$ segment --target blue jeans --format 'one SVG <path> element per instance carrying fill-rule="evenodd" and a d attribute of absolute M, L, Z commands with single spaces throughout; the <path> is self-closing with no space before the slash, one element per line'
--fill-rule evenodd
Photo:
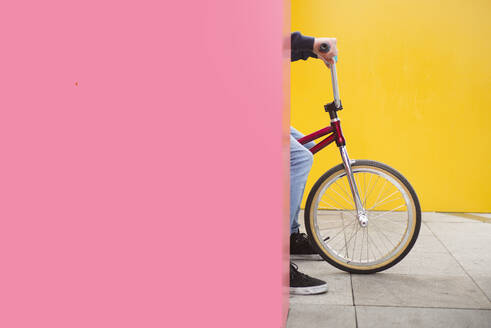
<path fill-rule="evenodd" d="M 298 216 L 307 178 L 313 163 L 313 154 L 308 150 L 316 144 L 314 142 L 310 142 L 302 146 L 297 140 L 304 136 L 292 127 L 291 126 L 290 141 L 290 227 L 291 233 L 295 233 L 299 231 L 299 227 Z"/>

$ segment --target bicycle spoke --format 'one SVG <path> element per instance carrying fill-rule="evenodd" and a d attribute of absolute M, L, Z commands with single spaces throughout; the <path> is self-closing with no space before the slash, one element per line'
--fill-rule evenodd
<path fill-rule="evenodd" d="M 335 230 L 340 229 L 344 226 L 332 226 L 334 227 L 320 228 L 319 227 L 319 231 L 331 230 Z"/>
<path fill-rule="evenodd" d="M 394 248 L 397 246 L 382 232 L 382 231 L 377 228 L 377 223 L 376 225 L 374 221 L 372 221 L 372 224 L 377 231 L 379 231 L 379 233 L 380 233 L 391 243 Z"/>
<path fill-rule="evenodd" d="M 353 251 L 352 255 L 353 259 L 354 259 L 356 247 L 356 242 L 358 234 L 359 229 L 360 230 L 359 226 L 360 227 L 359 225 L 355 234 L 354 244 L 353 247 Z"/>
<path fill-rule="evenodd" d="M 396 198 L 398 199 L 387 200 L 383 203 L 386 207 L 388 204 L 398 201 L 402 201 L 405 205 L 405 200 L 402 198 Z M 381 210 L 374 210 L 370 209 L 367 211 L 373 211 L 371 212 L 379 211 Z M 378 204 L 381 205 L 383 204 Z"/>
<path fill-rule="evenodd" d="M 332 242 L 339 234 L 340 236 L 340 233 L 345 231 L 345 227 L 346 229 L 347 227 L 352 225 L 356 223 L 355 221 L 349 224 L 344 226 L 343 224 L 343 229 L 340 231 L 333 237 L 329 239 L 329 242 Z"/>
<path fill-rule="evenodd" d="M 341 210 L 342 209 L 338 209 L 337 208 L 330 210 L 334 213 L 325 213 L 319 214 L 318 212 L 317 216 L 332 216 L 336 214 L 337 212 Z M 351 210 L 347 210 L 345 211 L 349 211 Z"/>
<path fill-rule="evenodd" d="M 364 237 L 366 229 L 363 229 L 362 232 L 362 238 L 361 245 L 360 256 L 359 261 L 361 264 L 361 260 L 363 253 L 363 245 Z"/>
<path fill-rule="evenodd" d="M 376 257 L 376 256 L 374 252 L 372 251 L 370 251 L 369 244 L 369 236 L 368 227 L 366 228 L 367 232 L 367 263 L 370 262 L 370 258 L 369 254 L 371 253 L 372 255 L 372 257 L 375 261 Z"/>
<path fill-rule="evenodd" d="M 407 204 L 403 204 L 391 210 L 385 212 L 376 216 L 371 218 L 372 220 L 380 217 L 386 214 L 391 213 L 400 208 L 405 206 Z"/>
<path fill-rule="evenodd" d="M 381 177 L 377 175 L 377 178 L 374 183 L 372 187 L 369 191 L 366 197 L 366 202 L 367 202 L 369 197 L 377 184 L 380 178 Z"/>
<path fill-rule="evenodd" d="M 375 247 L 383 258 L 384 255 L 379 249 L 376 244 L 373 240 L 372 238 L 372 242 Z M 367 238 L 369 239 L 371 238 L 368 232 L 368 227 L 366 228 L 367 230 Z M 373 253 L 372 251 L 372 255 L 376 255 Z M 375 259 L 375 256 L 374 257 Z"/>
<path fill-rule="evenodd" d="M 353 172 L 353 174 L 356 186 L 358 193 L 358 195 L 360 199 L 361 204 L 363 207 L 364 209 L 363 200 L 363 195 L 364 197 L 363 190 L 361 180 L 361 178 L 359 174 L 355 174 L 355 172 Z"/>
<path fill-rule="evenodd" d="M 351 213 L 352 210 L 349 210 L 341 206 L 337 201 L 332 198 L 329 198 L 333 201 L 338 205 L 340 205 L 338 206 L 342 208 L 340 209 L 343 209 L 347 211 L 355 218 L 357 218 L 355 214 Z M 320 201 L 326 203 L 324 204 L 328 204 L 330 206 L 327 202 L 323 201 L 323 200 L 321 197 Z M 324 194 L 323 198 L 325 196 Z"/>
<path fill-rule="evenodd" d="M 380 198 L 380 196 L 381 196 L 387 182 L 388 181 L 384 179 L 384 181 L 378 196 L 375 202 L 376 204 Z"/>
<path fill-rule="evenodd" d="M 374 245 L 375 243 L 375 236 L 377 236 L 377 238 L 380 242 L 380 247 L 382 247 L 384 251 L 388 248 L 387 247 L 386 243 L 380 234 L 381 233 L 375 233 L 375 230 L 372 229 L 372 238 Z M 380 252 L 380 253 L 380 254 L 383 258 L 384 254 L 385 253 Z M 379 248 L 376 249 L 380 251 L 380 250 Z"/>
<path fill-rule="evenodd" d="M 358 231 L 360 227 L 358 224 L 357 228 L 355 228 L 353 233 L 351 234 L 350 238 L 346 241 L 345 242 L 345 247 L 344 247 L 339 251 L 342 251 L 346 246 L 346 250 L 348 250 L 347 245 L 347 243 L 351 241 L 351 240 Z"/>
<path fill-rule="evenodd" d="M 393 193 L 386 197 L 382 200 L 379 202 L 378 202 L 369 209 L 367 210 L 370 210 L 379 205 L 382 204 L 389 198 L 393 195 L 399 192 L 398 190 L 394 191 Z"/>
<path fill-rule="evenodd" d="M 364 198 L 365 196 L 363 203 L 364 208 L 366 208 L 367 195 L 366 192 L 367 191 L 366 184 L 366 174 L 363 174 L 364 186 Z M 370 181 L 372 177 L 370 174 Z"/>
<path fill-rule="evenodd" d="M 320 199 L 320 203 L 321 202 L 332 208 L 336 210 L 340 210 L 334 206 L 333 206 L 326 201 L 325 201 L 322 199 Z"/>
<path fill-rule="evenodd" d="M 354 206 L 354 202 L 353 204 L 350 200 L 348 200 L 338 193 L 333 189 L 332 190 L 333 192 L 337 194 L 337 195 L 343 199 L 350 205 Z"/>
<path fill-rule="evenodd" d="M 344 228 L 343 230 L 345 245 L 347 244 L 346 237 L 346 231 Z M 342 222 L 343 220 L 343 226 L 344 224 L 344 217 L 341 213 Z M 348 257 L 347 248 L 346 250 L 346 257 Z"/>

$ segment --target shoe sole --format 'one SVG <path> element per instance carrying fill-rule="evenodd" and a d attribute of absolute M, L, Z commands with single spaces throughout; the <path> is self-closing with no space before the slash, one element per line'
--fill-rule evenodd
<path fill-rule="evenodd" d="M 290 259 L 293 260 L 307 260 L 322 261 L 323 259 L 320 255 L 316 254 L 308 254 L 304 255 L 298 254 L 290 254 Z"/>
<path fill-rule="evenodd" d="M 312 295 L 325 293 L 329 290 L 327 284 L 322 284 L 324 285 L 305 287 L 290 287 L 290 294 L 293 295 Z"/>

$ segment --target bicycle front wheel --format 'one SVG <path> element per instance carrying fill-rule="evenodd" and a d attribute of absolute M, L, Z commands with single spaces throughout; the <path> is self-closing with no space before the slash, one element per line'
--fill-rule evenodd
<path fill-rule="evenodd" d="M 407 255 L 415 243 L 419 233 L 421 222 L 421 210 L 417 196 L 410 184 L 400 173 L 385 164 L 373 161 L 359 160 L 353 162 L 352 169 L 361 201 L 367 213 L 368 224 L 365 228 L 359 224 L 355 205 L 344 167 L 341 163 L 327 172 L 317 181 L 308 196 L 305 211 L 305 226 L 313 245 L 324 259 L 339 269 L 354 273 L 372 273 L 382 271 L 396 264 Z"/>

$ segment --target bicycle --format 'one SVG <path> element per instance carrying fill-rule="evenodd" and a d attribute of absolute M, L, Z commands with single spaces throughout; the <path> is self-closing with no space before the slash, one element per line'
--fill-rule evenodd
<path fill-rule="evenodd" d="M 334 142 L 340 150 L 342 163 L 330 169 L 319 178 L 310 191 L 306 203 L 304 218 L 306 230 L 313 246 L 322 258 L 334 266 L 344 271 L 354 273 L 374 273 L 388 269 L 403 259 L 413 247 L 417 239 L 421 223 L 421 211 L 418 198 L 413 188 L 402 174 L 385 164 L 368 160 L 350 160 L 337 112 L 343 108 L 340 99 L 336 67 L 335 63 L 330 66 L 334 101 L 324 106 L 325 111 L 330 114 L 330 125 L 298 140 L 302 145 L 325 136 L 327 137 L 309 150 L 314 154 Z M 329 52 L 328 44 L 321 44 L 321 51 Z"/>

